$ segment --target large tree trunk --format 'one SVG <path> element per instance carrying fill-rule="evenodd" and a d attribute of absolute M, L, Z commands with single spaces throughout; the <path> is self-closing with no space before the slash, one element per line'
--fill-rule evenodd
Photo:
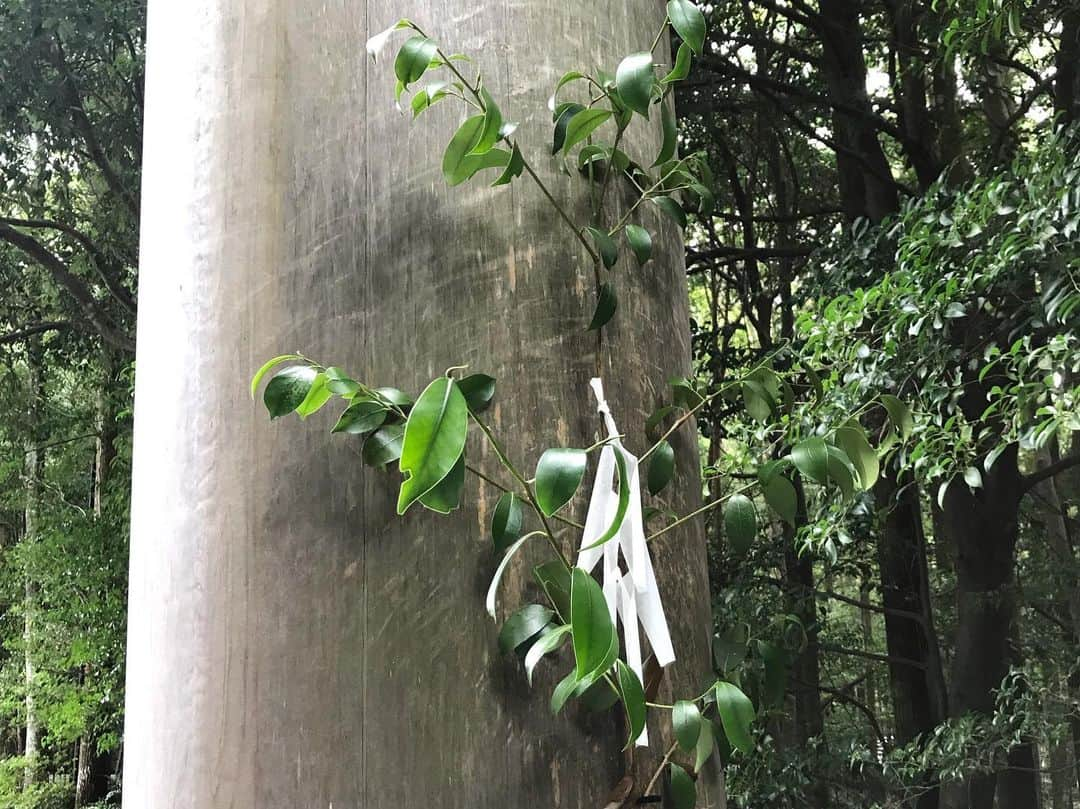
<path fill-rule="evenodd" d="M 24 506 L 23 543 L 36 543 L 39 530 L 39 512 L 42 474 L 44 469 L 44 449 L 40 446 L 42 435 L 41 429 L 43 390 L 41 366 L 41 348 L 35 338 L 27 343 L 28 395 L 27 413 L 29 426 L 24 455 Z M 37 611 L 39 598 L 37 584 L 30 569 L 24 572 L 23 628 L 24 710 L 24 738 L 23 753 L 25 760 L 23 775 L 24 788 L 31 786 L 37 778 L 37 761 L 40 743 L 40 728 L 35 696 L 36 666 L 34 656 Z"/>
<path fill-rule="evenodd" d="M 442 146 L 465 113 L 445 103 L 414 126 L 394 108 L 390 65 L 369 66 L 363 40 L 407 13 L 454 51 L 478 55 L 492 91 L 537 156 L 550 144 L 546 99 L 561 72 L 647 47 L 661 22 L 662 6 L 642 0 L 618 7 L 538 2 L 491 5 L 468 2 L 328 3 L 305 0 L 151 0 L 134 472 L 124 799 L 130 808 L 418 807 L 598 806 L 623 771 L 622 733 L 615 715 L 549 714 L 549 689 L 569 664 L 548 665 L 531 691 L 516 660 L 499 655 L 481 600 L 494 563 L 486 530 L 496 496 L 469 483 L 465 508 L 450 517 L 393 514 L 397 476 L 362 469 L 349 441 L 327 435 L 331 414 L 272 424 L 246 394 L 251 372 L 267 357 L 293 349 L 352 369 L 366 381 L 417 389 L 448 366 L 464 364 L 499 378 L 498 403 L 489 416 L 512 456 L 528 468 L 547 445 L 588 445 L 598 425 L 586 383 L 594 369 L 595 339 L 582 333 L 593 306 L 588 260 L 526 177 L 510 189 L 489 190 L 483 182 L 446 190 L 438 171 Z M 637 426 L 661 396 L 668 376 L 689 371 L 688 317 L 680 234 L 649 213 L 648 225 L 658 232 L 651 272 L 624 274 L 604 367 L 609 401 L 637 451 L 645 446 Z M 710 624 L 703 535 L 696 525 L 654 544 L 678 659 L 672 676 L 681 694 L 699 693 L 708 674 Z M 694 432 L 689 424 L 679 433 L 676 510 L 691 509 L 700 496 Z M 583 195 L 578 181 L 543 170 L 558 196 Z M 506 607 L 528 578 L 524 558 L 506 579 Z M 475 463 L 495 473 L 494 459 L 472 444 Z M 653 125 L 645 155 L 659 145 L 659 115 Z M 723 799 L 703 793 L 702 806 Z"/>

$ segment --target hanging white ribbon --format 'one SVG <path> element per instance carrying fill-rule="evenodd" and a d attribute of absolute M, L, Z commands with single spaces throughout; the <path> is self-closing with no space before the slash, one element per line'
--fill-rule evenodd
<path fill-rule="evenodd" d="M 595 378 L 590 382 L 610 440 L 602 449 L 585 523 L 577 567 L 590 572 L 602 558 L 602 587 L 613 623 L 619 621 L 622 625 L 627 664 L 644 684 L 644 678 L 639 626 L 643 629 L 658 664 L 664 668 L 675 660 L 669 631 L 645 537 L 641 501 L 638 459 L 625 449 L 618 438 L 619 433 L 604 397 L 601 379 Z M 601 546 L 592 547 L 609 527 L 616 514 L 619 498 L 618 488 L 613 485 L 616 468 L 615 452 L 620 453 L 625 464 L 629 494 L 628 508 L 617 535 Z M 647 731 L 643 730 L 635 743 L 639 746 L 648 746 Z M 620 555 L 624 563 L 625 573 L 620 569 Z"/>

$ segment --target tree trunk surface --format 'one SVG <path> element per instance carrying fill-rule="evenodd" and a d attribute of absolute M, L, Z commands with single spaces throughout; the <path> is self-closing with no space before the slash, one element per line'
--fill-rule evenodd
<path fill-rule="evenodd" d="M 150 0 L 139 316 L 124 793 L 129 809 L 567 807 L 599 806 L 623 772 L 623 730 L 615 712 L 589 717 L 573 706 L 554 718 L 547 705 L 552 686 L 571 666 L 566 652 L 528 688 L 519 662 L 496 651 L 497 626 L 483 613 L 483 595 L 496 563 L 487 529 L 498 494 L 469 481 L 462 510 L 444 518 L 414 509 L 401 519 L 393 513 L 398 475 L 361 468 L 354 443 L 328 433 L 333 414 L 271 423 L 246 390 L 253 371 L 269 356 L 294 351 L 345 367 L 367 382 L 418 390 L 449 366 L 465 364 L 500 380 L 490 419 L 512 457 L 528 472 L 547 446 L 587 446 L 599 427 L 587 383 L 595 368 L 595 338 L 583 333 L 594 304 L 589 260 L 527 177 L 494 191 L 481 179 L 447 190 L 439 170 L 443 147 L 466 112 L 447 101 L 414 124 L 394 108 L 390 58 L 371 68 L 363 44 L 406 13 L 451 51 L 474 54 L 508 119 L 519 122 L 526 151 L 559 198 L 585 200 L 582 184 L 549 169 L 550 118 L 545 102 L 560 74 L 647 48 L 662 20 L 663 6 L 650 2 L 580 4 L 435 2 L 324 3 L 311 0 Z M 680 233 L 650 210 L 642 222 L 657 234 L 648 272 L 625 272 L 618 278 L 620 309 L 606 339 L 604 387 L 630 451 L 644 451 L 641 423 L 663 396 L 668 377 L 689 372 L 688 314 Z M 655 544 L 654 555 L 678 659 L 670 678 L 681 695 L 700 693 L 709 675 L 710 618 L 703 533 L 695 523 Z M 683 514 L 700 501 L 694 425 L 678 433 L 675 509 Z M 501 611 L 515 607 L 530 576 L 525 553 L 504 581 Z M 492 454 L 470 438 L 472 462 L 501 479 Z M 661 139 L 655 114 L 647 140 L 628 144 L 650 161 Z M 701 788 L 700 805 L 721 805 L 723 795 Z M 667 737 L 653 727 L 654 757 Z M 568 551 L 580 538 L 562 533 Z"/>

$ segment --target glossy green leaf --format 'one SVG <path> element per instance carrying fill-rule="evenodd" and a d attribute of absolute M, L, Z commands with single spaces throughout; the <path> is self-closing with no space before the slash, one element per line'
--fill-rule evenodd
<path fill-rule="evenodd" d="M 446 82 L 433 82 L 415 93 L 410 103 L 414 119 L 430 107 L 448 95 L 447 89 L 450 85 Z"/>
<path fill-rule="evenodd" d="M 503 120 L 499 107 L 486 87 L 481 87 L 481 94 L 485 109 L 479 135 L 475 144 L 467 154 L 471 155 L 482 155 L 491 150 L 500 139 Z"/>
<path fill-rule="evenodd" d="M 569 118 L 566 128 L 563 150 L 567 152 L 579 143 L 583 141 L 608 119 L 613 114 L 608 110 L 597 108 L 589 108 L 580 110 Z"/>
<path fill-rule="evenodd" d="M 675 63 L 670 71 L 663 77 L 662 82 L 668 84 L 684 80 L 689 74 L 692 58 L 692 51 L 690 47 L 687 43 L 683 42 L 678 49 Z"/>
<path fill-rule="evenodd" d="M 361 435 L 377 430 L 385 421 L 387 416 L 387 409 L 383 403 L 367 399 L 361 399 L 352 403 L 341 415 L 331 432 Z"/>
<path fill-rule="evenodd" d="M 494 396 L 497 381 L 493 377 L 483 374 L 474 374 L 458 380 L 457 384 L 463 395 L 470 411 L 478 414 L 488 409 Z"/>
<path fill-rule="evenodd" d="M 734 494 L 726 503 L 723 511 L 725 535 L 734 551 L 739 555 L 743 555 L 750 549 L 757 532 L 757 520 L 756 511 L 752 502 L 749 498 L 741 494 Z"/>
<path fill-rule="evenodd" d="M 902 400 L 892 395 L 886 394 L 881 396 L 881 402 L 888 414 L 890 424 L 895 431 L 905 440 L 910 436 L 914 428 L 913 416 L 910 409 Z"/>
<path fill-rule="evenodd" d="M 485 601 L 485 609 L 494 620 L 496 616 L 496 605 L 498 588 L 504 573 L 518 550 L 530 539 L 545 534 L 541 531 L 533 531 L 523 536 L 511 545 L 503 556 L 490 582 Z"/>
<path fill-rule="evenodd" d="M 675 454 L 673 448 L 667 440 L 661 442 L 650 456 L 647 476 L 647 487 L 650 493 L 656 495 L 666 487 L 673 477 L 675 468 Z"/>
<path fill-rule="evenodd" d="M 412 28 L 412 23 L 408 20 L 403 18 L 393 25 L 368 39 L 365 46 L 367 52 L 371 57 L 373 62 L 377 61 L 378 57 L 394 32 L 406 28 Z"/>
<path fill-rule="evenodd" d="M 776 474 L 761 480 L 762 491 L 767 504 L 774 511 L 786 522 L 793 527 L 796 527 L 797 510 L 798 504 L 796 488 L 784 475 Z"/>
<path fill-rule="evenodd" d="M 375 467 L 382 467 L 400 459 L 401 455 L 405 426 L 399 423 L 382 426 L 365 440 L 362 450 L 362 458 L 365 464 Z"/>
<path fill-rule="evenodd" d="M 616 660 L 616 666 L 617 680 L 620 696 L 622 700 L 629 728 L 629 737 L 624 749 L 629 748 L 638 739 L 646 725 L 647 713 L 645 693 L 641 682 L 636 673 L 621 660 Z"/>
<path fill-rule="evenodd" d="M 626 57 L 620 62 L 616 72 L 616 87 L 620 98 L 629 108 L 647 118 L 652 97 L 652 92 L 655 79 L 652 54 L 648 52 L 639 52 Z"/>
<path fill-rule="evenodd" d="M 570 121 L 580 112 L 586 108 L 583 105 L 572 102 L 559 105 L 556 110 L 553 139 L 552 154 L 556 154 L 563 149 L 566 141 L 567 132 Z"/>
<path fill-rule="evenodd" d="M 397 388 L 389 387 L 381 387 L 374 390 L 379 399 L 388 405 L 402 409 L 410 408 L 414 404 L 414 400 L 407 394 Z"/>
<path fill-rule="evenodd" d="M 511 155 L 507 150 L 492 148 L 482 154 L 471 154 L 471 150 L 479 141 L 485 127 L 485 115 L 479 114 L 465 120 L 452 138 L 444 153 L 442 167 L 444 177 L 449 186 L 455 186 L 469 179 L 481 169 L 504 167 L 508 165 Z"/>
<path fill-rule="evenodd" d="M 328 387 L 328 380 L 325 373 L 318 373 L 312 382 L 307 394 L 304 399 L 296 408 L 296 413 L 301 419 L 305 419 L 319 410 L 334 396 Z"/>
<path fill-rule="evenodd" d="M 443 514 L 448 514 L 460 507 L 460 499 L 465 479 L 465 457 L 463 453 L 450 472 L 431 489 L 420 497 L 420 503 L 430 510 Z"/>
<path fill-rule="evenodd" d="M 569 698 L 573 696 L 578 685 L 576 671 L 571 671 L 568 675 L 561 680 L 556 686 L 551 697 L 550 706 L 553 714 L 558 714 L 562 709 Z"/>
<path fill-rule="evenodd" d="M 400 465 L 401 472 L 407 476 L 400 487 L 397 508 L 398 514 L 403 514 L 409 506 L 437 485 L 456 465 L 464 449 L 467 432 L 468 409 L 465 399 L 456 383 L 448 377 L 440 377 L 428 385 L 413 407 L 406 423 Z"/>
<path fill-rule="evenodd" d="M 764 701 L 766 705 L 777 706 L 781 705 L 785 697 L 788 674 L 787 656 L 784 650 L 780 647 L 760 640 L 757 645 L 759 654 L 763 662 L 765 675 Z"/>
<path fill-rule="evenodd" d="M 518 648 L 545 629 L 550 621 L 554 614 L 550 609 L 538 604 L 531 604 L 523 607 L 509 617 L 499 633 L 498 644 L 500 651 L 505 654 Z"/>
<path fill-rule="evenodd" d="M 835 434 L 835 440 L 837 444 L 844 452 L 855 468 L 862 489 L 869 490 L 875 483 L 879 475 L 879 462 L 876 453 L 868 442 L 861 427 L 846 426 L 837 430 Z"/>
<path fill-rule="evenodd" d="M 616 536 L 624 521 L 628 507 L 630 495 L 628 472 L 625 459 L 621 451 L 616 448 L 614 456 L 619 479 L 618 498 L 616 510 L 611 523 L 602 535 L 585 549 L 591 549 L 605 544 Z"/>
<path fill-rule="evenodd" d="M 845 499 L 849 498 L 854 494 L 855 486 L 855 477 L 846 455 L 838 447 L 827 446 L 828 458 L 827 464 L 829 477 L 840 489 Z"/>
<path fill-rule="evenodd" d="M 589 573 L 579 568 L 572 570 L 571 599 L 571 624 L 573 628 L 573 643 L 576 665 L 576 674 L 579 682 L 604 672 L 609 664 L 612 648 L 618 649 L 618 640 L 601 587 Z"/>
<path fill-rule="evenodd" d="M 521 499 L 511 492 L 506 492 L 499 499 L 492 515 L 491 526 L 491 533 L 496 552 L 501 553 L 521 538 L 524 520 L 524 513 Z"/>
<path fill-rule="evenodd" d="M 802 474 L 819 483 L 824 484 L 828 482 L 828 449 L 824 440 L 816 436 L 805 439 L 792 449 L 791 458 L 796 467 Z"/>
<path fill-rule="evenodd" d="M 616 244 L 610 235 L 605 231 L 592 227 L 586 229 L 594 243 L 605 267 L 610 269 L 617 261 L 618 257 L 618 249 Z"/>
<path fill-rule="evenodd" d="M 437 44 L 429 38 L 420 35 L 416 35 L 407 40 L 402 46 L 397 55 L 394 68 L 395 76 L 405 87 L 421 78 L 427 70 L 437 53 Z"/>
<path fill-rule="evenodd" d="M 694 749 L 698 741 L 702 726 L 702 718 L 696 703 L 686 700 L 680 700 L 675 703 L 672 710 L 672 720 L 675 737 L 682 749 L 688 752 Z"/>
<path fill-rule="evenodd" d="M 614 315 L 618 304 L 617 297 L 613 286 L 609 281 L 602 284 L 598 295 L 597 304 L 592 318 L 588 327 L 589 332 L 600 329 L 608 323 Z"/>
<path fill-rule="evenodd" d="M 744 753 L 751 753 L 755 746 L 752 734 L 752 726 L 755 715 L 755 710 L 749 698 L 734 684 L 719 680 L 714 687 L 714 692 L 717 708 L 726 737 L 734 747 Z"/>
<path fill-rule="evenodd" d="M 492 184 L 493 187 L 509 184 L 515 178 L 520 176 L 524 169 L 524 158 L 517 144 L 514 143 L 510 158 L 504 170 L 496 180 Z"/>
<path fill-rule="evenodd" d="M 576 492 L 583 478 L 586 468 L 587 456 L 584 450 L 569 448 L 553 448 L 545 451 L 538 462 L 535 475 L 535 493 L 538 505 L 545 516 L 550 517 L 569 502 Z"/>
<path fill-rule="evenodd" d="M 711 755 L 715 747 L 712 721 L 704 720 L 701 724 L 700 732 L 695 749 L 695 759 L 694 770 L 699 773 Z"/>
<path fill-rule="evenodd" d="M 260 367 L 253 377 L 250 385 L 251 397 L 254 399 L 258 386 L 267 373 L 279 364 L 288 361 L 303 360 L 302 356 L 295 354 L 287 354 L 277 356 L 269 360 Z"/>
<path fill-rule="evenodd" d="M 777 412 L 777 406 L 774 398 L 762 383 L 753 379 L 746 379 L 741 382 L 741 389 L 747 413 L 754 419 L 762 423 L 768 423 L 773 420 Z"/>
<path fill-rule="evenodd" d="M 309 366 L 294 366 L 280 371 L 271 379 L 263 393 L 263 401 L 272 419 L 292 413 L 304 402 L 318 374 L 316 370 Z"/>
<path fill-rule="evenodd" d="M 643 227 L 632 224 L 627 224 L 624 231 L 627 241 L 639 264 L 643 265 L 649 261 L 652 255 L 653 245 L 650 233 Z"/>
<path fill-rule="evenodd" d="M 655 197 L 651 197 L 652 202 L 667 216 L 679 225 L 684 230 L 687 226 L 687 219 L 686 214 L 681 205 L 675 200 L 668 196 L 659 196 Z"/>
<path fill-rule="evenodd" d="M 691 0 L 669 0 L 667 7 L 668 18 L 672 26 L 686 44 L 698 55 L 702 55 L 706 30 L 706 24 L 704 16 L 700 9 Z"/>
<path fill-rule="evenodd" d="M 360 385 L 354 380 L 348 377 L 340 368 L 331 367 L 326 369 L 327 387 L 332 393 L 344 397 L 350 397 L 356 395 L 360 389 Z"/>
<path fill-rule="evenodd" d="M 672 809 L 694 809 L 697 801 L 696 787 L 693 779 L 682 767 L 672 762 L 669 766 L 670 774 L 670 789 Z"/>
<path fill-rule="evenodd" d="M 549 629 L 542 634 L 530 648 L 525 657 L 524 663 L 528 682 L 532 685 L 534 670 L 544 656 L 559 648 L 565 640 L 572 629 L 568 624 Z"/>

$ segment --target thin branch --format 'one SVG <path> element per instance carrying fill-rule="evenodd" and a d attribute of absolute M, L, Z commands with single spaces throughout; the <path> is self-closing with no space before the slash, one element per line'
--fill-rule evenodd
<path fill-rule="evenodd" d="M 923 670 L 927 667 L 922 662 L 902 657 L 886 655 L 824 644 L 820 644 L 819 647 L 822 651 L 845 655 L 858 657 L 888 663 L 895 663 Z"/>
<path fill-rule="evenodd" d="M 1080 452 L 1060 459 L 1023 477 L 1021 484 L 1021 493 L 1026 494 L 1037 485 L 1067 470 L 1080 464 Z"/>
<path fill-rule="evenodd" d="M 65 329 L 71 326 L 70 321 L 47 321 L 30 325 L 4 335 L 0 335 L 0 345 L 4 345 L 19 342 L 29 337 L 47 332 Z"/>

